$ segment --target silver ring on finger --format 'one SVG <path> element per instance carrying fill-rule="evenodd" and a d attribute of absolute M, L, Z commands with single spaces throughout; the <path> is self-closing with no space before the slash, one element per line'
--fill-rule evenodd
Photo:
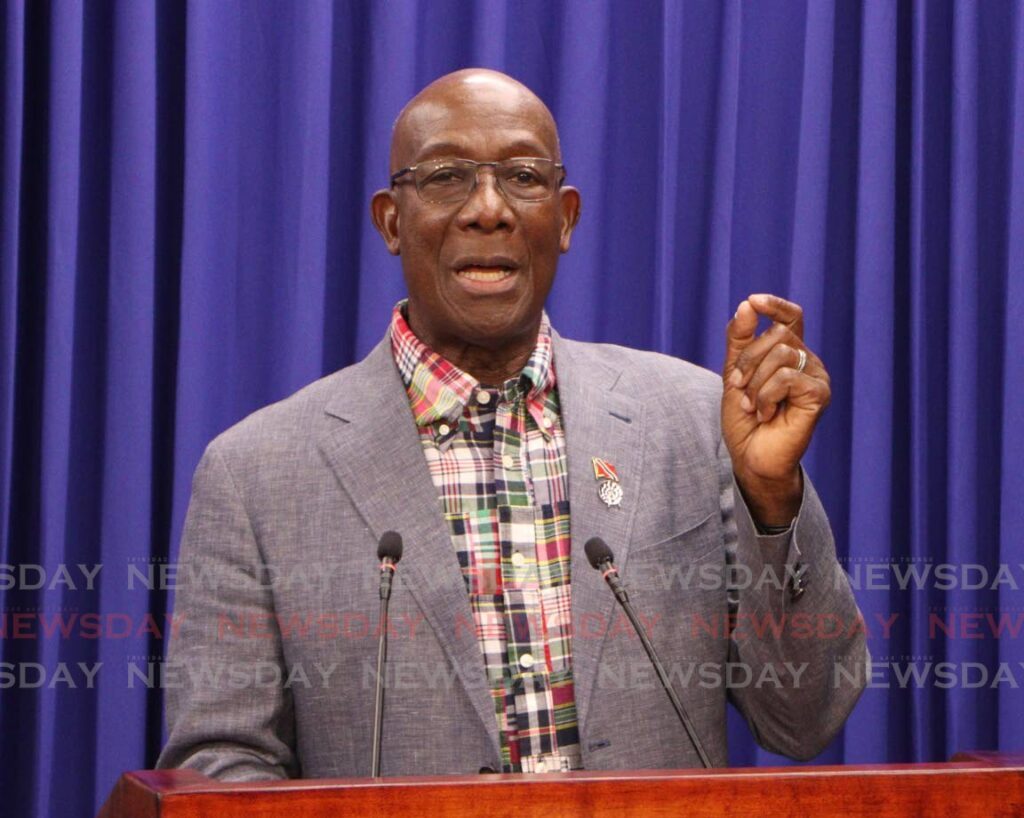
<path fill-rule="evenodd" d="M 798 362 L 796 368 L 795 368 L 797 372 L 803 372 L 806 366 L 808 358 L 806 351 L 803 349 L 798 349 Z"/>

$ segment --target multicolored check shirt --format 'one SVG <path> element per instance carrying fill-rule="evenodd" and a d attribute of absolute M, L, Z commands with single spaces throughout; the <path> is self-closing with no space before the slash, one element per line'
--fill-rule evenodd
<path fill-rule="evenodd" d="M 403 314 L 403 301 L 394 308 L 390 340 L 395 360 L 405 384 L 431 476 L 438 491 L 470 599 L 476 631 L 495 707 L 501 741 L 503 772 L 542 772 L 582 768 L 572 670 L 570 586 L 570 525 L 566 452 L 553 361 L 550 323 L 544 315 L 535 349 L 520 376 L 497 386 L 483 385 L 423 344 L 412 331 Z"/>

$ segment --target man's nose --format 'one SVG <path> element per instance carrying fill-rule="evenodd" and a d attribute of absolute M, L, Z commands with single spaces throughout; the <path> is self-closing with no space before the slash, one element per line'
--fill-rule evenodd
<path fill-rule="evenodd" d="M 515 225 L 515 213 L 499 186 L 493 167 L 478 168 L 475 187 L 470 192 L 459 214 L 459 224 L 466 228 L 477 228 L 488 232 L 501 229 L 512 230 Z"/>

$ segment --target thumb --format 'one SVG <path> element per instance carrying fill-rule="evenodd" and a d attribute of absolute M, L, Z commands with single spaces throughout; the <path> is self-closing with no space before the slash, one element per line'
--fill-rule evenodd
<path fill-rule="evenodd" d="M 758 321 L 758 314 L 747 300 L 743 300 L 739 305 L 733 318 L 728 324 L 726 330 L 726 353 L 723 371 L 723 378 L 728 378 L 741 352 L 755 340 Z"/>

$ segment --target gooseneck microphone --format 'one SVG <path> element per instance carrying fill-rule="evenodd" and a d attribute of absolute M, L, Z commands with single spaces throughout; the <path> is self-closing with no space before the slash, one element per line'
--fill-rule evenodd
<path fill-rule="evenodd" d="M 711 768 L 712 764 L 700 741 L 695 729 L 673 687 L 642 624 L 637 617 L 629 601 L 628 594 L 615 567 L 613 554 L 609 546 L 599 537 L 591 537 L 584 546 L 585 554 L 592 567 L 601 571 L 605 580 L 611 588 L 630 621 L 655 669 L 656 673 L 676 712 L 696 752 L 705 768 Z"/>
<path fill-rule="evenodd" d="M 385 531 L 380 538 L 377 553 L 380 564 L 380 604 L 376 691 L 372 749 L 372 777 L 379 777 L 381 760 L 381 742 L 384 696 L 384 672 L 386 661 L 388 625 L 388 610 L 392 587 L 392 583 L 397 564 L 402 556 L 403 544 L 401 535 L 393 531 Z"/>

